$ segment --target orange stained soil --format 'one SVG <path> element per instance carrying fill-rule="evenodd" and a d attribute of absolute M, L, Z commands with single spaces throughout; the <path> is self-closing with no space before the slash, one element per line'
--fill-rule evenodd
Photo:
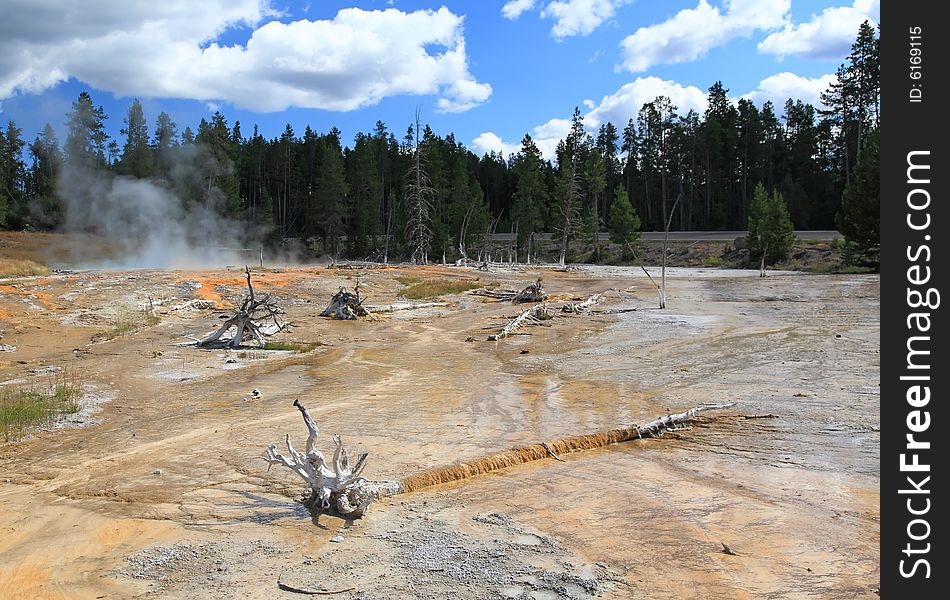
<path fill-rule="evenodd" d="M 195 297 L 239 303 L 247 288 L 242 271 L 81 272 L 7 282 L 0 288 L 0 336 L 18 350 L 0 354 L 0 380 L 13 386 L 48 380 L 47 366 L 78 373 L 95 412 L 75 417 L 81 422 L 0 444 L 0 598 L 273 598 L 278 574 L 304 588 L 360 592 L 384 600 L 421 597 L 469 599 L 533 593 L 535 598 L 606 598 L 877 598 L 879 526 L 878 277 L 773 273 L 768 279 L 729 271 L 668 272 L 668 309 L 657 310 L 655 290 L 641 271 L 620 267 L 478 271 L 462 267 L 397 267 L 382 269 L 287 268 L 252 273 L 255 289 L 275 296 L 293 327 L 273 339 L 317 345 L 305 353 L 198 349 L 180 344 L 218 328 L 222 311 L 170 310 L 168 306 Z M 294 399 L 306 405 L 322 430 L 316 446 L 329 453 L 336 433 L 353 452 L 370 452 L 365 477 L 393 481 L 539 443 L 626 427 L 706 403 L 737 402 L 736 408 L 698 419 L 691 428 L 653 440 L 638 440 L 546 457 L 380 501 L 358 522 L 311 515 L 297 503 L 304 485 L 291 471 L 261 461 L 263 450 L 290 435 L 299 449 L 307 439 Z M 400 274 L 423 278 L 462 277 L 517 290 L 542 277 L 557 316 L 500 342 L 485 341 L 522 308 L 467 294 L 447 296 L 448 306 L 378 315 L 377 320 L 333 321 L 317 316 L 338 287 L 359 284 L 375 304 L 398 301 Z M 158 305 L 159 321 L 107 339 L 117 310 L 139 311 L 150 296 Z M 561 314 L 558 302 L 615 289 L 587 315 Z M 457 552 L 457 563 L 431 564 L 409 553 L 408 546 Z M 568 565 L 579 578 L 596 582 L 596 594 L 569 578 L 543 589 L 546 576 Z M 496 570 L 502 581 L 475 575 Z M 725 556 L 721 541 L 740 554 Z"/>

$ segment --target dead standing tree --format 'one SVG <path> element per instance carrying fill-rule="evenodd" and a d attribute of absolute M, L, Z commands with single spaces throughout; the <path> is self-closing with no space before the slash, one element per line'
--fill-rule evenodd
<path fill-rule="evenodd" d="M 580 208 L 582 196 L 580 176 L 577 171 L 576 156 L 572 153 L 570 165 L 563 168 L 568 170 L 565 174 L 566 180 L 563 185 L 563 202 L 561 206 L 563 221 L 559 232 L 561 236 L 560 248 L 559 265 L 564 268 L 569 248 L 570 240 L 574 233 L 575 226 L 580 216 Z"/>
<path fill-rule="evenodd" d="M 419 135 L 420 123 L 419 112 L 417 108 L 415 121 L 414 144 L 412 148 L 411 165 L 406 177 L 406 199 L 408 215 L 406 227 L 406 238 L 410 249 L 411 261 L 415 264 L 424 264 L 428 262 L 427 257 L 432 238 L 432 233 L 430 227 L 430 212 L 432 208 L 432 199 L 435 193 L 428 175 L 424 168 L 424 159 Z"/>
<path fill-rule="evenodd" d="M 283 310 L 278 307 L 275 300 L 268 294 L 258 298 L 253 288 L 249 268 L 245 267 L 248 290 L 248 294 L 242 302 L 238 310 L 221 325 L 216 331 L 197 341 L 196 345 L 200 347 L 207 346 L 217 343 L 223 335 L 233 327 L 236 331 L 232 338 L 225 345 L 230 348 L 238 348 L 245 339 L 255 339 L 262 348 L 266 345 L 264 337 L 272 335 L 286 328 L 288 323 L 282 319 Z M 265 324 L 267 320 L 271 322 Z"/>
<path fill-rule="evenodd" d="M 675 210 L 682 196 L 681 192 L 677 197 L 670 211 L 665 227 L 661 263 L 661 284 L 657 285 L 645 267 L 641 265 L 641 267 L 650 280 L 657 288 L 659 299 L 659 309 L 666 309 L 666 299 L 665 280 L 668 251 L 669 232 Z"/>
<path fill-rule="evenodd" d="M 333 510 L 343 517 L 361 518 L 373 500 L 402 492 L 402 487 L 399 482 L 391 481 L 376 482 L 368 480 L 360 475 L 366 464 L 367 453 L 359 454 L 351 466 L 348 451 L 343 447 L 341 436 L 333 436 L 335 448 L 332 460 L 329 464 L 322 453 L 314 447 L 319 428 L 305 407 L 296 399 L 293 404 L 301 413 L 309 434 L 306 444 L 306 452 L 302 453 L 293 446 L 289 434 L 284 438 L 289 456 L 282 455 L 274 444 L 268 447 L 263 458 L 269 465 L 278 464 L 289 468 L 309 485 L 310 496 L 306 503 L 313 508 L 321 511 Z"/>

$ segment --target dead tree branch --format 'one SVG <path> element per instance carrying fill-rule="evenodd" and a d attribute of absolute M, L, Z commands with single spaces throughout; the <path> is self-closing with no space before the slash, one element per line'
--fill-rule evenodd
<path fill-rule="evenodd" d="M 282 319 L 283 311 L 269 294 L 265 295 L 258 299 L 252 286 L 249 268 L 245 267 L 248 291 L 238 310 L 221 325 L 216 331 L 197 341 L 197 346 L 204 347 L 218 343 L 221 337 L 233 327 L 236 332 L 225 345 L 230 348 L 238 348 L 245 339 L 255 339 L 262 348 L 266 345 L 265 337 L 272 335 L 287 328 L 287 323 Z"/>

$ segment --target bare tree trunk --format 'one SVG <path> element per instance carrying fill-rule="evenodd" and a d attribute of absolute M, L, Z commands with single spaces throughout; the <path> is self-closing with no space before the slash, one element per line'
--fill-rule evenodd
<path fill-rule="evenodd" d="M 664 235 L 663 252 L 662 258 L 661 279 L 659 306 L 660 309 L 666 309 L 665 279 L 666 267 L 667 260 L 669 231 L 675 210 L 682 196 L 681 191 L 670 211 L 666 224 Z M 665 202 L 664 207 L 665 210 Z"/>

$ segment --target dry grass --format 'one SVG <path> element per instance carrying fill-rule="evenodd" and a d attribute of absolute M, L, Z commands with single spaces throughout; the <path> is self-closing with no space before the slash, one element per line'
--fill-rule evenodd
<path fill-rule="evenodd" d="M 120 314 L 117 318 L 114 326 L 102 334 L 105 339 L 110 340 L 123 336 L 130 335 L 143 328 L 157 325 L 162 319 L 158 316 L 153 314 L 147 309 L 141 311 L 137 311 L 127 314 Z"/>
<path fill-rule="evenodd" d="M 64 371 L 56 376 L 46 389 L 24 388 L 0 388 L 0 440 L 7 442 L 20 439 L 24 433 L 38 427 L 51 426 L 68 414 L 72 414 L 78 411 L 80 407 L 78 401 L 81 395 L 81 382 L 73 371 Z"/>
<path fill-rule="evenodd" d="M 435 298 L 450 294 L 456 294 L 476 288 L 480 285 L 477 280 L 463 279 L 421 279 L 417 277 L 402 276 L 395 279 L 407 287 L 400 292 L 405 299 L 424 299 Z"/>
<path fill-rule="evenodd" d="M 34 276 L 50 275 L 51 269 L 45 265 L 28 259 L 18 259 L 4 258 L 0 257 L 0 279 Z"/>

